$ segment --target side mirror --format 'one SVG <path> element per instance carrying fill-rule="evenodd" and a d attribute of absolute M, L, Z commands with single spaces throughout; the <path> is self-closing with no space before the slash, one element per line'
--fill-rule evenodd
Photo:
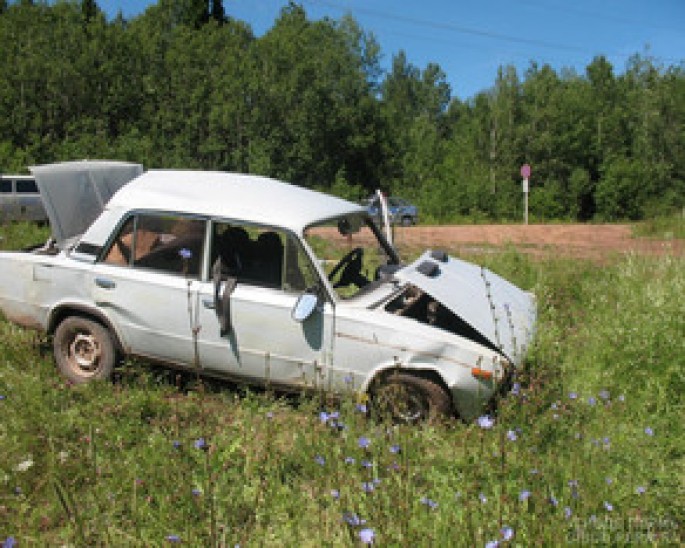
<path fill-rule="evenodd" d="M 298 299 L 292 311 L 291 315 L 294 320 L 301 323 L 308 319 L 314 312 L 318 304 L 319 299 L 316 294 L 307 292 L 302 294 Z"/>

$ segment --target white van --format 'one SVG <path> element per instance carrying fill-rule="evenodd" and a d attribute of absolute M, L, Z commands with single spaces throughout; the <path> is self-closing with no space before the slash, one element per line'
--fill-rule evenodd
<path fill-rule="evenodd" d="M 27 175 L 0 175 L 0 223 L 11 221 L 28 221 L 47 222 L 47 215 L 39 192 L 34 177 Z"/>

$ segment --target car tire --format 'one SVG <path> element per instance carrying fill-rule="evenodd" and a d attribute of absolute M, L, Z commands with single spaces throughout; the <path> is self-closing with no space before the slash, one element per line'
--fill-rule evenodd
<path fill-rule="evenodd" d="M 73 383 L 80 384 L 95 380 L 102 380 L 109 379 L 113 372 L 116 360 L 116 352 L 113 340 L 109 330 L 99 323 L 80 316 L 69 316 L 58 325 L 53 338 L 53 350 L 57 366 L 61 374 Z"/>
<path fill-rule="evenodd" d="M 440 385 L 426 378 L 411 374 L 395 373 L 387 377 L 376 386 L 371 395 L 372 407 L 372 412 L 377 418 L 403 424 L 409 424 L 425 422 L 433 422 L 450 417 L 452 413 L 451 398 L 447 391 Z"/>

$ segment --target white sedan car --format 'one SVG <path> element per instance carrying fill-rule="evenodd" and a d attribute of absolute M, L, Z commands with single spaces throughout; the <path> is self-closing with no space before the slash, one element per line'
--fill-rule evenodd
<path fill-rule="evenodd" d="M 218 172 L 142 170 L 142 166 L 120 162 L 88 161 L 33 167 L 54 234 L 46 246 L 26 252 L 0 252 L 0 309 L 8 320 L 52 334 L 56 362 L 61 373 L 73 383 L 109 378 L 120 358 L 133 355 L 207 375 L 291 390 L 355 391 L 368 394 L 376 409 L 404 422 L 455 414 L 468 421 L 479 414 L 524 355 L 535 328 L 535 298 L 486 269 L 431 250 L 405 265 L 362 206 L 265 177 Z"/>

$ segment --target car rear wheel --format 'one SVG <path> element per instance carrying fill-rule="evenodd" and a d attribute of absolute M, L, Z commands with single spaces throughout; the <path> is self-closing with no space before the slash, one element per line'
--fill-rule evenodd
<path fill-rule="evenodd" d="M 409 424 L 429 421 L 430 422 L 446 418 L 452 415 L 451 399 L 445 389 L 438 384 L 425 378 L 409 374 L 395 373 L 385 379 L 372 392 L 372 411 L 378 418 L 391 420 L 397 423 Z"/>
<path fill-rule="evenodd" d="M 53 340 L 53 350 L 58 369 L 68 380 L 76 384 L 80 384 L 93 380 L 111 378 L 116 359 L 116 353 L 113 341 L 108 329 L 93 320 L 78 316 L 70 316 L 63 320 L 56 329 Z"/>

